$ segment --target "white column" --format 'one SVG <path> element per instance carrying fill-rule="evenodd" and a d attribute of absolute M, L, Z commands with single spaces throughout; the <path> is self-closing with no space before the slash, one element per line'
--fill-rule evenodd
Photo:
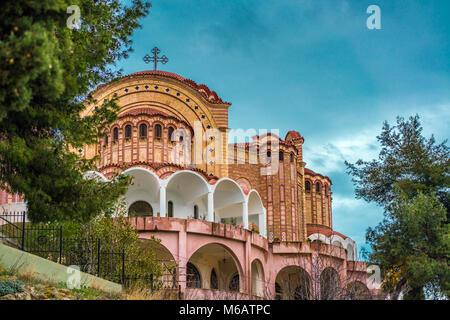
<path fill-rule="evenodd" d="M 262 221 L 262 225 L 261 223 L 262 229 L 262 235 L 267 238 L 267 212 L 266 208 L 263 208 Z"/>
<path fill-rule="evenodd" d="M 266 228 L 266 210 L 267 209 L 263 208 L 263 212 L 258 215 L 258 220 L 260 231 L 260 235 L 266 237 L 267 239 Z"/>
<path fill-rule="evenodd" d="M 244 228 L 248 229 L 248 205 L 247 201 L 244 200 L 243 204 L 242 205 L 242 210 L 243 224 Z"/>
<path fill-rule="evenodd" d="M 214 192 L 210 191 L 208 193 L 208 202 L 207 211 L 208 209 L 207 216 L 207 221 L 214 222 L 214 208 L 213 193 Z"/>
<path fill-rule="evenodd" d="M 160 186 L 160 215 L 161 217 L 165 217 L 166 213 L 166 186 Z"/>

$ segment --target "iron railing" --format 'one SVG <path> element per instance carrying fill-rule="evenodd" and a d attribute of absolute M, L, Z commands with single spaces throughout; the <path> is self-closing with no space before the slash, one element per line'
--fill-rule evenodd
<path fill-rule="evenodd" d="M 144 273 L 134 274 L 126 269 L 131 266 L 138 262 L 128 257 L 125 250 L 117 251 L 105 250 L 100 239 L 87 239 L 63 238 L 63 226 L 51 226 L 43 224 L 32 224 L 26 220 L 26 212 L 14 213 L 2 212 L 0 216 L 0 240 L 19 249 L 67 266 L 76 265 L 82 271 L 115 282 L 120 283 L 125 287 L 130 287 L 136 284 L 146 287 L 152 291 L 156 288 L 164 288 L 178 291 L 178 297 L 181 293 L 176 270 L 167 267 L 165 263 L 161 261 L 164 269 L 163 273 L 158 279 L 154 279 L 153 273 Z"/>

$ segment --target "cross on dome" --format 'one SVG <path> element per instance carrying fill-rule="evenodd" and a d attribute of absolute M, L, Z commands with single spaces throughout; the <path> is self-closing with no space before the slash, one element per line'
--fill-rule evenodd
<path fill-rule="evenodd" d="M 163 64 L 165 64 L 168 62 L 168 58 L 164 55 L 162 57 L 158 57 L 158 54 L 161 52 L 159 48 L 155 46 L 151 51 L 152 55 L 146 54 L 143 59 L 144 62 L 148 64 L 148 63 L 153 62 L 154 64 L 154 70 L 157 70 L 157 63 L 160 62 Z"/>

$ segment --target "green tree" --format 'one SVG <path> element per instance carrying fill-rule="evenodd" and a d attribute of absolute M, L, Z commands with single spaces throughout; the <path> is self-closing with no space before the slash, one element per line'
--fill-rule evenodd
<path fill-rule="evenodd" d="M 138 232 L 129 219 L 124 201 L 120 201 L 115 207 L 112 217 L 101 215 L 94 218 L 89 223 L 81 223 L 70 221 L 53 223 L 54 226 L 62 226 L 64 242 L 63 263 L 79 264 L 85 267 L 84 271 L 96 274 L 98 259 L 98 247 L 100 243 L 100 268 L 102 277 L 115 281 L 121 281 L 122 263 L 122 252 L 125 252 L 125 267 L 126 275 L 132 278 L 132 284 L 139 286 L 143 281 L 148 287 L 149 275 L 153 273 L 154 281 L 154 289 L 158 289 L 163 285 L 161 277 L 174 270 L 175 264 L 164 264 L 158 260 L 154 249 L 161 241 L 154 237 L 144 240 L 139 239 Z"/>
<path fill-rule="evenodd" d="M 357 198 L 362 198 L 369 202 L 375 202 L 384 208 L 385 219 L 375 228 L 367 230 L 366 238 L 372 249 L 369 258 L 374 262 L 379 264 L 385 276 L 384 289 L 395 296 L 402 292 L 406 293 L 405 298 L 419 299 L 424 298 L 424 289 L 431 289 L 434 293 L 440 292 L 448 296 L 449 291 L 449 268 L 448 264 L 449 240 L 448 226 L 450 177 L 449 172 L 449 150 L 445 141 L 440 144 L 436 144 L 434 137 L 427 139 L 422 136 L 422 128 L 417 115 L 406 120 L 398 116 L 396 125 L 392 127 L 385 121 L 381 135 L 377 137 L 382 147 L 378 160 L 367 161 L 359 160 L 354 164 L 346 162 L 348 173 L 352 175 Z"/>
<path fill-rule="evenodd" d="M 110 82 L 121 74 L 114 65 L 118 59 L 126 58 L 131 50 L 130 38 L 134 30 L 140 26 L 138 20 L 149 13 L 150 3 L 134 0 L 127 7 L 119 0 L 94 1 L 90 0 L 49 0 L 35 1 L 19 0 L 15 1 L 3 1 L 0 16 L 0 187 L 10 192 L 23 194 L 28 207 L 29 218 L 34 221 L 48 221 L 73 219 L 86 221 L 104 211 L 110 211 L 119 196 L 125 193 L 129 180 L 126 176 L 120 176 L 110 183 L 84 179 L 83 172 L 93 169 L 96 159 L 84 160 L 78 153 L 78 149 L 87 144 L 94 144 L 106 135 L 105 129 L 117 118 L 118 105 L 115 97 L 106 101 L 95 101 L 90 94 L 91 90 L 102 83 Z M 70 16 L 66 11 L 70 5 L 78 5 L 82 17 L 75 28 L 69 28 L 67 21 Z M 89 104 L 98 106 L 91 115 L 82 117 L 81 113 Z"/>
<path fill-rule="evenodd" d="M 420 193 L 413 199 L 409 199 L 400 188 L 394 188 L 395 199 L 389 206 L 383 222 L 373 229 L 369 228 L 367 234 L 367 240 L 373 250 L 371 257 L 373 261 L 379 264 L 386 275 L 382 288 L 396 297 L 403 291 L 405 299 L 424 299 L 426 291 L 428 297 L 450 296 L 450 267 L 448 261 L 450 249 L 450 226 L 447 222 L 447 215 L 445 209 L 436 196 Z"/>

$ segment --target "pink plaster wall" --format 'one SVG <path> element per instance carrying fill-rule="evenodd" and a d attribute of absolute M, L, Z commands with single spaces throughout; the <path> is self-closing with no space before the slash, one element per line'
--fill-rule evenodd
<path fill-rule="evenodd" d="M 264 237 L 243 228 L 200 220 L 188 220 L 176 218 L 158 217 L 141 217 L 139 218 L 130 218 L 134 226 L 139 230 L 140 238 L 149 239 L 152 235 L 161 240 L 161 244 L 171 252 L 174 259 L 179 265 L 180 269 L 184 268 L 192 255 L 205 245 L 214 243 L 224 246 L 234 258 L 241 277 L 241 293 L 247 297 L 252 296 L 251 289 L 251 264 L 256 258 L 261 262 L 264 276 L 264 282 L 271 284 L 275 282 L 278 273 L 288 266 L 298 266 L 304 268 L 310 275 L 312 256 L 316 254 L 330 254 L 328 245 L 322 245 L 319 252 L 313 243 L 274 243 L 270 245 Z M 357 279 L 364 283 L 367 276 L 364 262 L 347 262 L 347 254 L 345 249 L 333 250 L 332 257 L 343 264 L 340 276 L 343 280 L 347 276 L 353 273 Z M 201 299 L 213 293 L 207 293 L 218 290 L 185 288 L 184 276 L 180 274 L 179 279 L 183 291 Z M 268 288 L 265 292 L 267 299 L 274 299 L 274 288 Z M 223 296 L 229 298 L 227 294 Z"/>

